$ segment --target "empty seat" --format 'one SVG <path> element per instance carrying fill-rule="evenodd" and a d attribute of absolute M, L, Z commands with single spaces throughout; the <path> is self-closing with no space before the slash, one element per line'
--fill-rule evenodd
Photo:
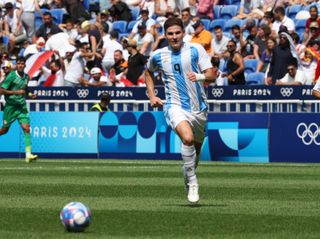
<path fill-rule="evenodd" d="M 127 26 L 127 33 L 131 33 L 132 30 L 137 21 L 133 20 L 134 21 L 130 21 Z"/>
<path fill-rule="evenodd" d="M 237 15 L 238 9 L 239 8 L 235 5 L 226 5 L 222 7 L 220 13 L 220 18 L 228 20 L 233 18 L 233 17 Z"/>
<path fill-rule="evenodd" d="M 253 73 L 256 72 L 258 64 L 258 60 L 256 59 L 247 59 L 249 60 L 245 60 L 244 63 L 244 68 L 245 68 L 244 70 L 245 74 Z"/>
<path fill-rule="evenodd" d="M 298 34 L 299 34 L 305 31 L 306 21 L 306 19 L 297 19 L 299 20 L 295 20 L 295 29 L 297 33 Z"/>
<path fill-rule="evenodd" d="M 251 73 L 247 74 L 246 79 L 246 84 L 249 85 L 264 85 L 264 80 L 265 74 L 260 72 L 253 72 L 255 73 Z"/>
<path fill-rule="evenodd" d="M 297 13 L 301 10 L 302 10 L 302 5 L 296 4 L 291 6 L 290 6 L 286 8 L 286 14 L 289 18 L 294 19 Z"/>
<path fill-rule="evenodd" d="M 206 19 L 201 19 L 201 21 L 206 30 L 209 30 L 210 26 L 210 20 Z"/>
<path fill-rule="evenodd" d="M 239 25 L 237 26 L 241 27 L 242 20 L 238 19 L 231 19 L 225 22 L 227 23 L 225 24 L 224 28 L 226 32 L 230 32 L 232 27 L 235 25 Z"/>
<path fill-rule="evenodd" d="M 120 33 L 126 33 L 127 31 L 127 22 L 122 20 L 117 21 L 113 22 L 112 28 L 114 28 L 112 29 Z"/>
<path fill-rule="evenodd" d="M 55 21 L 53 21 L 57 24 L 61 24 L 63 21 L 64 10 L 62 9 L 51 9 L 50 12 L 52 16 Z"/>

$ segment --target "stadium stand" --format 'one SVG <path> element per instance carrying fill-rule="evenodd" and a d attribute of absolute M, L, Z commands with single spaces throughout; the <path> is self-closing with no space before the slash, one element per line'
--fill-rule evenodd
<path fill-rule="evenodd" d="M 224 31 L 227 32 L 231 32 L 231 28 L 235 25 L 241 26 L 242 24 L 242 20 L 238 19 L 229 19 L 231 20 L 226 21 L 226 23 L 224 27 Z"/>
<path fill-rule="evenodd" d="M 215 19 L 211 21 L 209 28 L 210 31 L 213 31 L 214 27 L 217 26 L 221 26 L 223 31 L 224 31 L 224 27 L 226 22 L 224 19 Z"/>
<path fill-rule="evenodd" d="M 222 7 L 221 10 L 220 14 L 220 18 L 228 20 L 232 19 L 233 17 L 237 15 L 238 10 L 238 6 L 234 5 L 226 5 Z"/>
<path fill-rule="evenodd" d="M 251 72 L 253 73 L 248 73 L 246 77 L 246 84 L 249 85 L 262 85 L 264 84 L 264 80 L 265 74 L 260 72 Z"/>
<path fill-rule="evenodd" d="M 120 33 L 126 33 L 127 31 L 127 22 L 122 20 L 118 21 L 113 22 L 113 30 L 118 31 Z"/>
<path fill-rule="evenodd" d="M 249 59 L 244 61 L 244 65 L 245 69 L 244 70 L 245 74 L 253 73 L 257 71 L 258 61 L 257 59 Z"/>

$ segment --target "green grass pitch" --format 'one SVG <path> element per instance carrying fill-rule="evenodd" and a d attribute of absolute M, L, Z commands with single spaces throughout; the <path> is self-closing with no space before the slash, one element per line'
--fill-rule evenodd
<path fill-rule="evenodd" d="M 320 238 L 320 165 L 312 164 L 263 164 L 201 163 L 197 171 L 200 184 L 200 205 L 191 207 L 187 202 L 181 172 L 181 162 L 175 161 L 71 160 L 40 160 L 35 163 L 27 164 L 22 160 L 0 160 L 0 238 L 107 238 L 221 238 L 225 239 L 272 238 Z M 59 220 L 59 214 L 64 205 L 72 201 L 81 201 L 92 210 L 92 224 L 85 233 L 66 233 Z"/>

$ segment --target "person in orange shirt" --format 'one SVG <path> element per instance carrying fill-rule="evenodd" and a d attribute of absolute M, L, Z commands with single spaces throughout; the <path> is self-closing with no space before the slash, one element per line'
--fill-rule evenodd
<path fill-rule="evenodd" d="M 194 24 L 192 25 L 194 29 L 195 30 L 193 35 L 192 36 L 191 43 L 198 43 L 202 45 L 205 49 L 208 54 L 211 54 L 212 50 L 211 48 L 212 34 L 204 28 L 203 24 L 202 24 L 201 20 L 196 20 Z"/>

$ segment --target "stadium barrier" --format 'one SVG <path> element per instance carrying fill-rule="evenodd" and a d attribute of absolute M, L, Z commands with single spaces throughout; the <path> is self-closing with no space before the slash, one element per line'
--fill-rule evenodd
<path fill-rule="evenodd" d="M 33 151 L 43 158 L 76 158 L 127 159 L 180 159 L 180 150 L 181 142 L 174 132 L 167 125 L 162 112 L 107 112 L 100 115 L 96 112 L 31 112 L 31 131 L 33 142 Z M 243 162 L 320 162 L 320 119 L 317 114 L 299 113 L 209 113 L 206 136 L 202 150 L 201 160 Z M 7 135 L 0 137 L 0 157 L 23 157 L 24 148 L 23 143 L 23 136 L 16 121 Z"/>
<path fill-rule="evenodd" d="M 226 87 L 209 87 L 205 88 L 208 99 L 209 107 L 209 112 L 244 112 L 248 113 L 253 112 L 313 112 L 320 113 L 320 101 L 315 101 L 311 94 L 312 90 L 312 86 L 287 86 L 283 87 L 275 86 L 228 86 Z M 75 112 L 85 112 L 89 110 L 91 106 L 99 100 L 100 95 L 104 92 L 108 92 L 112 98 L 112 102 L 109 107 L 113 112 L 162 111 L 163 107 L 153 108 L 150 106 L 145 87 L 128 87 L 124 88 L 108 87 L 74 88 L 66 87 L 46 88 L 41 86 L 36 88 L 30 88 L 32 92 L 38 95 L 37 100 L 28 100 L 28 104 L 30 111 L 42 112 L 40 111 L 66 112 L 70 111 Z M 161 99 L 165 99 L 165 92 L 163 87 L 156 87 L 155 92 Z M 0 103 L 0 111 L 2 109 Z"/>

